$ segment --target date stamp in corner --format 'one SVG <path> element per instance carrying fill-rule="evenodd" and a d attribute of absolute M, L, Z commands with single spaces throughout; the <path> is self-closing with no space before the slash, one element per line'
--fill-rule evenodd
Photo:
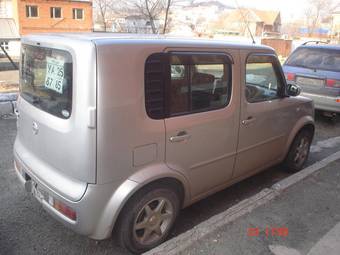
<path fill-rule="evenodd" d="M 275 237 L 273 236 L 282 237 L 287 237 L 289 233 L 289 229 L 286 227 L 266 227 L 263 229 L 261 229 L 258 227 L 247 228 L 247 236 L 250 237 L 257 237 L 263 234 L 267 237 Z"/>

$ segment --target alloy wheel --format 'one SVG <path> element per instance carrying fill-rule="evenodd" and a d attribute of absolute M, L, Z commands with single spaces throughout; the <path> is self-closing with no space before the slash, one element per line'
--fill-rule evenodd
<path fill-rule="evenodd" d="M 300 165 L 304 163 L 307 158 L 309 149 L 309 141 L 306 137 L 302 137 L 299 142 L 297 147 L 296 148 L 296 152 L 294 158 L 294 163 L 298 165 Z"/>
<path fill-rule="evenodd" d="M 174 209 L 170 201 L 164 197 L 160 197 L 150 201 L 144 205 L 137 215 L 136 219 L 134 223 L 133 230 L 134 237 L 137 242 L 142 245 L 150 245 L 156 242 L 162 238 L 166 234 L 170 227 L 173 220 L 174 214 Z"/>

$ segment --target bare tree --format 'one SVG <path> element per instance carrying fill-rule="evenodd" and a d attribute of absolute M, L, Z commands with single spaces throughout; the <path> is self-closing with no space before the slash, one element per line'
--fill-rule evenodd
<path fill-rule="evenodd" d="M 121 9 L 121 1 L 119 0 L 94 0 L 94 7 L 98 18 L 103 25 L 104 29 L 104 31 L 106 31 L 109 25 L 109 19 Z"/>
<path fill-rule="evenodd" d="M 97 10 L 97 14 L 100 21 L 103 25 L 104 27 L 104 31 L 106 31 L 108 26 L 107 21 L 107 16 L 109 8 L 109 6 L 111 3 L 111 1 L 109 0 L 94 0 L 94 2 L 95 6 L 94 6 Z"/>
<path fill-rule="evenodd" d="M 173 0 L 167 0 L 166 3 L 165 14 L 164 21 L 163 30 L 163 34 L 165 34 L 168 26 L 169 16 L 169 14 L 170 8 L 173 2 Z"/>
<path fill-rule="evenodd" d="M 307 22 L 308 32 L 309 36 L 313 36 L 312 35 L 322 19 L 323 18 L 328 15 L 340 5 L 337 1 L 335 4 L 333 0 L 309 0 L 309 4 L 305 12 Z"/>
<path fill-rule="evenodd" d="M 162 33 L 166 33 L 169 25 L 169 18 L 170 10 L 175 0 L 136 0 L 132 1 L 126 0 L 126 5 L 130 11 L 140 15 L 150 22 L 151 29 L 154 34 L 161 32 Z M 164 14 L 164 18 L 161 31 L 159 31 L 159 26 L 157 26 L 156 21 L 159 21 Z"/>

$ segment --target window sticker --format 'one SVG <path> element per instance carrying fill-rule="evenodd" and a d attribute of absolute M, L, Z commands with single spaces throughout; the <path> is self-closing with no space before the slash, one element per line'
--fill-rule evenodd
<path fill-rule="evenodd" d="M 49 89 L 56 91 L 56 92 L 61 94 L 63 93 L 63 89 L 64 69 L 64 61 L 62 60 L 57 59 L 49 57 L 46 57 L 46 62 L 47 64 L 46 69 L 46 73 L 44 86 Z"/>

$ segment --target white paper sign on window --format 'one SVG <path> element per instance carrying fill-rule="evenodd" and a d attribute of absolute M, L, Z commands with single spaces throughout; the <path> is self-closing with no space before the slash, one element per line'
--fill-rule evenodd
<path fill-rule="evenodd" d="M 46 63 L 47 61 L 46 70 L 45 82 L 44 86 L 49 89 L 53 90 L 61 94 L 63 93 L 63 89 L 64 69 L 64 61 L 49 57 L 46 57 Z"/>

